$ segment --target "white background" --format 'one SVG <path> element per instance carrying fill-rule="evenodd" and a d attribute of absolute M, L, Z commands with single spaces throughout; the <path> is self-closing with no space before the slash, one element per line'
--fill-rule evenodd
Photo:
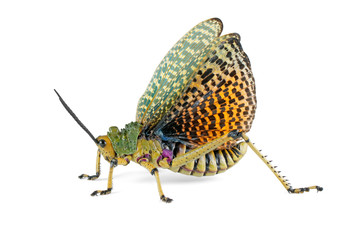
<path fill-rule="evenodd" d="M 360 18 L 356 1 L 260 1 L 155 1 L 0 1 L 0 98 L 1 110 L 0 239 L 243 239 L 359 239 L 359 173 L 360 169 L 358 148 L 359 124 L 359 26 Z M 301 195 L 290 195 L 254 153 L 250 150 L 237 166 L 225 173 L 214 177 L 202 178 L 189 177 L 164 170 L 160 171 L 164 192 L 175 201 L 169 205 L 159 200 L 154 178 L 144 169 L 133 163 L 126 167 L 117 167 L 114 172 L 114 190 L 110 196 L 90 197 L 91 191 L 106 189 L 108 164 L 103 161 L 101 178 L 96 181 L 79 180 L 77 176 L 83 173 L 94 174 L 95 168 L 96 146 L 62 107 L 53 90 L 57 89 L 77 115 L 96 136 L 106 133 L 109 126 L 115 125 L 122 127 L 135 118 L 137 101 L 145 89 L 157 65 L 165 54 L 180 37 L 196 24 L 211 17 L 220 17 L 224 24 L 224 33 L 237 32 L 242 36 L 241 42 L 251 61 L 257 85 L 258 107 L 253 127 L 248 135 L 290 180 L 294 187 L 303 187 L 315 184 L 325 187 L 322 193 L 311 192 Z"/>

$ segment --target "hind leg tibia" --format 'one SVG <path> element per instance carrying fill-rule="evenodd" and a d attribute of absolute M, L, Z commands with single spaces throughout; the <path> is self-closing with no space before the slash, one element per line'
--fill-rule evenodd
<path fill-rule="evenodd" d="M 266 159 L 266 156 L 262 155 L 260 152 L 249 139 L 244 133 L 241 133 L 242 137 L 244 140 L 248 145 L 258 156 L 268 167 L 273 173 L 285 188 L 289 193 L 300 193 L 309 192 L 311 188 L 312 189 L 316 189 L 318 191 L 322 191 L 323 189 L 322 187 L 318 186 L 313 186 L 301 188 L 293 188 L 290 184 L 287 179 L 280 175 L 280 171 L 276 170 L 276 166 L 273 166 L 270 161 Z"/>

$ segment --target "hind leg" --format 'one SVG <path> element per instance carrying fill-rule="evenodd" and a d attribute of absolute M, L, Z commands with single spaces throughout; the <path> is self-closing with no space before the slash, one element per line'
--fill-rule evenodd
<path fill-rule="evenodd" d="M 238 130 L 233 130 L 227 134 L 222 136 L 207 143 L 191 150 L 184 154 L 176 157 L 173 160 L 172 152 L 168 150 L 167 151 L 163 151 L 163 155 L 162 153 L 163 158 L 158 158 L 157 163 L 160 167 L 164 168 L 168 168 L 172 167 L 174 168 L 182 166 L 201 157 L 201 156 L 210 152 L 216 149 L 226 143 L 237 139 L 241 136 Z"/>
<path fill-rule="evenodd" d="M 318 186 L 314 186 L 299 188 L 292 188 L 292 187 L 283 176 L 281 176 L 279 171 L 275 170 L 276 166 L 275 167 L 271 165 L 271 161 L 268 161 L 265 156 L 262 155 L 259 150 L 258 150 L 244 133 L 241 133 L 241 135 L 244 140 L 248 145 L 258 156 L 268 167 L 274 174 L 281 183 L 289 193 L 300 193 L 309 192 L 310 189 L 315 189 L 318 191 L 322 191 L 323 189 L 322 187 Z"/>

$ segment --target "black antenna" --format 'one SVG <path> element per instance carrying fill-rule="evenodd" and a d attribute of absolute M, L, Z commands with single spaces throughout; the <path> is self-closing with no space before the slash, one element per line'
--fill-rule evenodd
<path fill-rule="evenodd" d="M 85 126 L 78 118 L 68 106 L 56 90 L 54 89 L 55 92 L 58 96 L 60 101 L 65 108 L 68 112 L 81 127 L 81 128 L 85 130 L 95 143 L 98 144 L 98 141 L 96 139 L 91 133 Z"/>

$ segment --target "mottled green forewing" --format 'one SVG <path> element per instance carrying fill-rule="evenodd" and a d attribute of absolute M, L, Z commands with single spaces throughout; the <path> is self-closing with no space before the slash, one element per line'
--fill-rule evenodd
<path fill-rule="evenodd" d="M 167 111 L 173 106 L 175 102 L 182 94 L 191 81 L 194 74 L 204 61 L 207 54 L 211 49 L 210 45 L 214 39 L 220 35 L 222 30 L 222 23 L 217 17 L 200 23 L 188 32 L 184 37 L 180 39 L 166 55 L 157 68 L 145 92 L 138 102 L 136 121 L 147 127 L 152 127 L 156 125 Z"/>

